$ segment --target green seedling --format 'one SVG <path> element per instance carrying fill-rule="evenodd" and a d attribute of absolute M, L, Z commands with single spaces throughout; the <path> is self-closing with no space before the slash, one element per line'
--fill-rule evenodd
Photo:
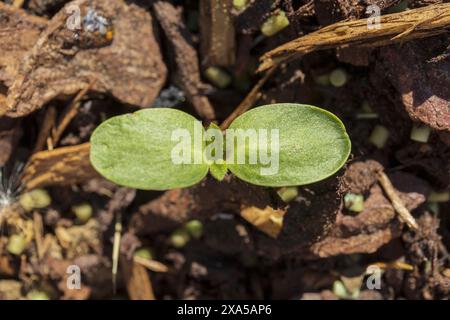
<path fill-rule="evenodd" d="M 85 223 L 91 219 L 93 211 L 92 206 L 88 203 L 81 203 L 81 204 L 73 206 L 72 209 L 77 218 L 81 223 Z"/>
<path fill-rule="evenodd" d="M 199 121 L 182 111 L 167 108 L 145 109 L 134 113 L 114 117 L 101 124 L 92 135 L 90 159 L 95 169 L 106 178 L 117 184 L 133 188 L 147 190 L 165 190 L 192 186 L 202 180 L 209 172 L 220 181 L 229 171 L 242 180 L 256 185 L 272 187 L 296 186 L 314 183 L 335 174 L 347 160 L 351 149 L 351 144 L 342 122 L 335 116 L 329 112 L 313 106 L 294 104 L 275 104 L 255 108 L 237 117 L 223 134 L 214 124 L 205 130 Z"/>
<path fill-rule="evenodd" d="M 261 27 L 261 30 L 262 34 L 268 37 L 272 36 L 279 32 L 288 26 L 289 26 L 289 21 L 284 11 L 280 10 L 277 14 L 273 15 L 266 20 Z"/>
<path fill-rule="evenodd" d="M 9 237 L 7 247 L 7 251 L 11 254 L 19 256 L 24 250 L 27 244 L 27 242 L 24 236 L 18 234 L 14 234 Z"/>
<path fill-rule="evenodd" d="M 47 191 L 43 189 L 35 189 L 31 191 L 23 194 L 22 194 L 19 199 L 19 203 L 23 208 L 25 211 L 29 212 L 34 209 L 41 209 L 46 207 L 50 205 L 51 203 L 51 198 Z"/>
<path fill-rule="evenodd" d="M 351 211 L 356 212 L 360 212 L 364 210 L 364 199 L 363 195 L 359 194 L 347 193 L 344 197 L 344 202 L 345 208 Z"/>

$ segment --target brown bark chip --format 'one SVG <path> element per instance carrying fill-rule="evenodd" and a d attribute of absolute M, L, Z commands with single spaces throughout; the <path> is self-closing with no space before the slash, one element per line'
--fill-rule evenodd
<path fill-rule="evenodd" d="M 37 153 L 32 156 L 28 165 L 25 170 L 23 179 L 28 189 L 56 184 L 61 185 L 68 185 L 88 180 L 92 178 L 98 177 L 98 175 L 91 165 L 89 159 L 89 154 L 90 144 L 86 143 L 80 145 L 58 148 L 51 151 L 42 151 Z"/>
<path fill-rule="evenodd" d="M 181 11 L 168 2 L 160 1 L 156 1 L 153 6 L 157 18 L 165 34 L 175 58 L 177 81 L 185 92 L 189 101 L 190 101 L 199 115 L 202 119 L 215 120 L 215 112 L 208 98 L 202 92 L 207 86 L 201 81 L 198 57 L 197 53 L 192 43 L 191 37 L 182 19 Z"/>
<path fill-rule="evenodd" d="M 231 13 L 232 5 L 232 0 L 200 0 L 200 17 L 201 21 L 200 25 L 201 41 L 202 65 L 209 66 L 213 65 L 230 66 L 235 63 L 235 49 L 236 45 L 235 40 L 235 31 Z"/>
<path fill-rule="evenodd" d="M 111 94 L 121 102 L 143 107 L 149 107 L 158 94 L 165 81 L 167 71 L 162 59 L 161 52 L 153 34 L 152 19 L 149 13 L 136 5 L 117 0 L 77 0 L 69 3 L 50 20 L 48 26 L 34 46 L 16 65 L 20 65 L 14 81 L 9 88 L 6 104 L 7 115 L 14 117 L 24 116 L 40 108 L 50 100 L 61 96 L 72 95 L 86 87 L 97 78 L 93 91 Z M 89 12 L 105 19 L 104 30 L 91 31 L 85 21 Z M 81 25 L 72 24 L 75 20 L 73 8 L 80 8 Z"/>

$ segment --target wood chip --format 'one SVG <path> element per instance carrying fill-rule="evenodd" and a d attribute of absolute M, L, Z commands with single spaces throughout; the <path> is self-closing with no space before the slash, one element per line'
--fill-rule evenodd
<path fill-rule="evenodd" d="M 126 284 L 127 291 L 129 296 L 131 300 L 155 300 L 155 298 L 151 282 L 147 271 L 145 267 L 137 263 L 132 260 L 127 260 L 125 256 L 122 255 L 120 258 L 120 263 L 122 271 Z"/>
<path fill-rule="evenodd" d="M 53 145 L 56 145 L 67 127 L 73 118 L 77 115 L 79 107 L 81 103 L 81 99 L 92 89 L 97 81 L 97 79 L 93 79 L 90 84 L 80 91 L 69 105 L 64 113 L 63 117 L 59 124 L 55 129 L 52 135 L 52 141 Z"/>
<path fill-rule="evenodd" d="M 90 144 L 86 143 L 81 145 L 59 148 L 49 151 L 42 151 L 33 155 L 24 171 L 23 180 L 27 189 L 31 189 L 51 185 L 68 185 L 88 180 L 100 176 L 91 165 L 89 159 L 89 154 Z"/>
<path fill-rule="evenodd" d="M 48 138 L 50 137 L 50 134 L 55 125 L 56 119 L 56 108 L 52 105 L 51 105 L 46 108 L 44 118 L 41 123 L 38 136 L 35 144 L 34 153 L 41 151 L 44 149 Z"/>
<path fill-rule="evenodd" d="M 253 207 L 244 207 L 241 211 L 241 216 L 250 223 L 256 227 L 261 231 L 273 238 L 277 238 L 283 226 L 283 219 L 286 211 L 281 209 L 273 209 L 272 207 L 268 206 L 263 209 L 257 207 L 251 206 Z"/>
<path fill-rule="evenodd" d="M 200 7 L 200 22 L 202 61 L 202 65 L 209 66 L 230 66 L 235 64 L 235 49 L 236 45 L 235 40 L 235 31 L 231 13 L 232 5 L 232 0 L 200 0 L 199 9 Z"/>
<path fill-rule="evenodd" d="M 393 269 L 398 270 L 413 271 L 414 269 L 414 267 L 410 264 L 400 261 L 395 261 L 391 262 L 377 262 L 371 265 L 373 265 L 383 269 Z"/>
<path fill-rule="evenodd" d="M 177 68 L 177 73 L 178 81 L 181 87 L 186 94 L 187 98 L 192 104 L 199 115 L 204 119 L 211 120 L 215 120 L 215 112 L 208 98 L 201 92 L 208 86 L 201 81 L 199 63 L 197 53 L 191 41 L 189 32 L 183 22 L 182 12 L 173 6 L 171 3 L 163 1 L 156 1 L 153 5 L 154 10 L 174 54 Z"/>
<path fill-rule="evenodd" d="M 23 38 L 32 37 L 24 49 L 28 50 L 22 59 L 18 54 L 12 61 L 14 78 L 12 84 L 6 84 L 9 88 L 5 106 L 8 115 L 12 117 L 24 116 L 40 108 L 52 99 L 75 94 L 90 84 L 93 79 L 98 79 L 92 91 L 110 94 L 122 102 L 142 107 L 149 107 L 157 96 L 166 79 L 167 70 L 163 62 L 161 53 L 153 31 L 152 19 L 149 12 L 142 7 L 119 0 L 77 0 L 69 3 L 52 18 L 31 49 L 29 44 L 41 30 L 36 26 L 30 31 L 24 31 Z M 71 15 L 65 10 L 72 5 L 79 6 L 83 18 L 91 7 L 101 16 L 111 21 L 109 27 L 109 37 L 96 34 L 82 29 L 80 31 L 68 29 L 67 22 Z M 16 30 L 18 23 L 11 25 L 9 31 L 3 31 L 4 37 L 12 37 Z M 31 24 L 27 15 L 24 24 Z M 13 43 L 17 43 L 17 38 L 14 37 Z"/>
<path fill-rule="evenodd" d="M 33 212 L 33 217 L 34 237 L 35 241 L 39 260 L 43 258 L 45 252 L 44 251 L 43 228 L 43 221 L 42 217 L 37 211 Z"/>
<path fill-rule="evenodd" d="M 267 53 L 261 57 L 261 64 L 258 71 L 262 71 L 270 68 L 277 64 L 297 58 L 314 51 L 349 46 L 381 46 L 414 39 L 428 37 L 447 32 L 446 29 L 450 24 L 450 3 L 437 4 L 393 14 L 381 16 L 380 18 L 381 28 L 367 28 L 368 20 L 362 19 L 353 21 L 336 23 L 309 34 L 286 43 Z"/>

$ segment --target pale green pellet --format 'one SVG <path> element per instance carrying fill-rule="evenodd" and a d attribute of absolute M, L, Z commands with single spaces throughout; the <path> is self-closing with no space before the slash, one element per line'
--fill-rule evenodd
<path fill-rule="evenodd" d="M 185 224 L 185 227 L 188 232 L 194 239 L 198 239 L 202 236 L 203 232 L 203 224 L 201 221 L 197 220 L 191 220 Z"/>
<path fill-rule="evenodd" d="M 374 145 L 380 149 L 384 147 L 389 137 L 389 131 L 386 127 L 379 125 L 377 125 L 373 130 L 370 137 L 369 136 L 369 141 Z"/>
<path fill-rule="evenodd" d="M 174 248 L 183 248 L 190 240 L 190 236 L 187 230 L 183 229 L 179 229 L 177 230 L 171 234 L 170 238 L 170 242 Z"/>
<path fill-rule="evenodd" d="M 19 255 L 23 252 L 25 248 L 27 243 L 25 237 L 21 235 L 17 234 L 16 234 L 9 236 L 7 247 L 7 251 L 11 254 L 15 255 Z"/>
<path fill-rule="evenodd" d="M 51 203 L 51 198 L 47 191 L 43 189 L 35 189 L 33 190 L 23 194 L 19 197 L 19 203 L 25 211 L 29 212 L 30 211 L 34 209 L 41 209 L 46 207 L 50 205 Z"/>
<path fill-rule="evenodd" d="M 261 27 L 261 30 L 262 34 L 268 37 L 272 36 L 279 32 L 288 26 L 289 26 L 289 21 L 287 17 L 285 12 L 280 10 L 277 14 L 270 17 L 265 21 Z"/>
<path fill-rule="evenodd" d="M 93 211 L 92 206 L 88 203 L 81 203 L 81 204 L 73 206 L 72 209 L 77 218 L 80 222 L 85 223 L 91 219 Z"/>
<path fill-rule="evenodd" d="M 335 87 L 340 87 L 344 86 L 347 82 L 348 78 L 347 74 L 345 70 L 341 68 L 337 68 L 339 69 L 336 69 L 330 73 L 329 78 L 330 83 Z"/>

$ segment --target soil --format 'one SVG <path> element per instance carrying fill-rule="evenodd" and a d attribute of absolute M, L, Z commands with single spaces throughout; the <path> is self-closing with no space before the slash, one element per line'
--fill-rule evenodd
<path fill-rule="evenodd" d="M 244 10 L 233 7 L 231 0 L 185 1 L 37 0 L 22 1 L 2 0 L 0 6 L 0 163 L 2 170 L 0 226 L 0 299 L 33 299 L 33 292 L 44 293 L 51 299 L 450 299 L 450 201 L 435 202 L 430 195 L 450 193 L 450 23 L 433 30 L 420 29 L 429 19 L 405 31 L 404 41 L 376 41 L 350 46 L 334 46 L 288 57 L 267 74 L 256 71 L 259 57 L 281 45 L 336 23 L 367 18 L 366 8 L 376 4 L 383 14 L 395 13 L 401 0 L 276 0 L 250 0 Z M 286 203 L 280 198 L 278 189 L 253 186 L 229 175 L 221 183 L 209 176 L 194 187 L 159 192 L 141 191 L 115 185 L 99 176 L 89 163 L 89 139 L 94 129 L 109 117 L 163 104 L 181 109 L 208 123 L 222 124 L 229 116 L 253 106 L 284 102 L 312 104 L 333 112 L 344 122 L 352 142 L 352 154 L 340 172 L 321 182 L 299 187 L 297 197 Z M 105 32 L 90 33 L 82 28 L 67 28 L 71 5 L 79 9 L 82 18 L 92 9 L 107 21 Z M 20 196 L 36 188 L 47 190 L 52 203 L 26 211 L 20 203 Z M 261 35 L 261 24 L 282 9 L 287 15 L 290 25 L 269 38 Z M 192 220 L 202 221 L 202 234 L 177 247 L 172 236 Z M 233 81 L 225 88 L 216 87 L 205 75 L 206 68 L 219 66 Z M 390 133 L 384 146 L 376 147 L 369 138 L 376 126 L 382 126 Z M 338 68 L 345 70 L 348 80 L 338 88 L 327 82 L 329 73 Z M 344 200 L 349 193 L 364 197 L 364 208 L 358 212 L 350 211 Z M 67 286 L 70 265 L 81 269 L 81 288 L 74 290 Z M 376 291 L 367 286 L 369 266 L 380 268 L 381 284 Z M 416 125 L 430 129 L 427 142 L 413 141 L 409 134 Z M 409 10 L 446 5 L 449 1 L 409 1 Z M 13 234 L 24 237 L 24 249 L 13 254 L 8 245 Z M 405 223 L 392 192 L 419 227 L 415 229 Z M 75 214 L 74 206 L 88 203 L 93 215 L 84 220 Z M 393 185 L 388 191 L 378 178 L 383 171 Z M 150 248 L 151 258 L 134 255 L 140 248 Z M 336 290 L 341 282 L 347 290 Z"/>

